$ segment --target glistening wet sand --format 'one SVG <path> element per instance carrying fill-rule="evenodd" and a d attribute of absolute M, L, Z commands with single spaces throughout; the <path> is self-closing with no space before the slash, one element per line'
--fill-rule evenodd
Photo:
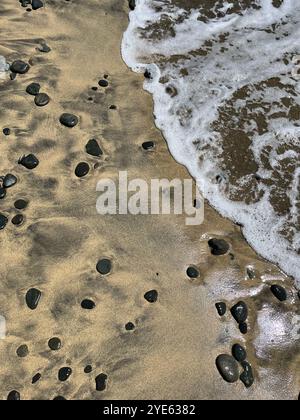
<path fill-rule="evenodd" d="M 20 58 L 31 65 L 27 74 L 0 83 L 1 98 L 0 128 L 11 128 L 10 136 L 0 135 L 0 174 L 14 174 L 19 179 L 0 202 L 0 212 L 10 220 L 1 233 L 1 314 L 7 319 L 7 338 L 0 340 L 1 376 L 0 397 L 5 400 L 11 391 L 18 391 L 22 399 L 52 399 L 58 396 L 75 399 L 297 399 L 300 387 L 299 370 L 299 301 L 293 281 L 282 274 L 277 268 L 258 257 L 245 242 L 238 227 L 223 219 L 211 207 L 205 206 L 205 223 L 198 227 L 186 227 L 184 216 L 100 216 L 96 214 L 96 183 L 101 178 L 117 178 L 119 170 L 127 170 L 130 178 L 186 178 L 189 174 L 170 157 L 165 141 L 153 123 L 151 97 L 142 90 L 143 77 L 129 71 L 120 58 L 120 42 L 127 25 L 128 6 L 126 1 L 91 0 L 62 2 L 46 0 L 44 9 L 28 12 L 15 0 L 2 0 L 1 5 L 0 53 L 11 63 Z M 247 390 L 241 381 L 229 385 L 221 378 L 215 363 L 217 356 L 224 353 L 230 354 L 234 343 L 243 344 L 254 371 L 255 383 Z M 229 309 L 242 299 L 248 306 L 248 334 L 242 335 Z M 35 81 L 51 99 L 46 107 L 37 107 L 25 88 Z M 221 238 L 230 244 L 230 251 L 224 255 L 213 255 L 207 241 L 212 238 Z M 34 153 L 40 164 L 32 171 L 18 164 L 19 157 Z M 86 153 L 85 145 L 93 138 L 98 140 L 104 155 L 95 158 Z M 60 125 L 59 118 L 65 112 L 78 116 L 80 122 L 72 129 Z M 269 289 L 272 284 L 284 285 L 288 295 L 287 301 L 279 302 Z M 75 169 L 80 162 L 89 163 L 89 173 L 83 178 L 75 177 Z M 100 274 L 96 267 L 103 258 L 112 262 L 110 274 Z M 219 317 L 214 304 L 221 301 L 227 304 L 227 315 Z M 201 275 L 192 281 L 185 273 L 189 266 L 196 267 Z M 22 226 L 12 225 L 11 219 L 18 213 L 25 215 Z M 41 292 L 41 296 L 31 291 L 30 298 L 36 309 L 30 309 L 26 303 L 26 293 L 31 289 Z M 21 198 L 28 201 L 26 209 L 16 210 L 13 203 Z M 155 141 L 155 151 L 146 152 L 141 145 L 147 141 Z M 52 51 L 44 54 L 36 49 L 44 41 Z M 107 75 L 108 87 L 97 85 Z"/>

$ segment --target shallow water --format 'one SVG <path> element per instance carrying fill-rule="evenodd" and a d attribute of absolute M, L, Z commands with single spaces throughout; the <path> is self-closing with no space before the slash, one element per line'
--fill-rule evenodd
<path fill-rule="evenodd" d="M 145 88 L 153 94 L 156 124 L 162 130 L 175 159 L 186 166 L 211 204 L 227 217 L 242 225 L 245 237 L 258 253 L 278 264 L 285 271 L 300 281 L 300 199 L 299 188 L 300 166 L 299 162 L 300 152 L 300 81 L 299 68 L 300 4 L 292 0 L 248 0 L 227 2 L 212 0 L 137 0 L 137 7 L 130 15 L 130 24 L 123 38 L 122 52 L 125 62 L 136 71 L 150 70 L 151 79 L 145 81 Z"/>

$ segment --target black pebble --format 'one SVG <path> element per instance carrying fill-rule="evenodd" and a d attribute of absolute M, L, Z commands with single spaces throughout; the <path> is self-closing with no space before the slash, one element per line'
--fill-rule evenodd
<path fill-rule="evenodd" d="M 31 4 L 31 0 L 19 0 L 20 4 L 21 2 L 22 7 L 26 7 Z"/>
<path fill-rule="evenodd" d="M 274 296 L 281 302 L 283 302 L 287 300 L 287 293 L 285 289 L 281 286 L 277 285 L 272 285 L 271 288 L 271 290 Z"/>
<path fill-rule="evenodd" d="M 108 83 L 109 84 L 107 80 L 103 79 L 101 80 L 100 80 L 98 84 L 100 85 L 98 86 L 104 87 L 108 87 Z"/>
<path fill-rule="evenodd" d="M 40 90 L 41 87 L 39 83 L 31 83 L 31 84 L 27 86 L 26 91 L 29 94 L 35 96 L 39 94 Z"/>
<path fill-rule="evenodd" d="M 248 326 L 246 322 L 242 323 L 239 324 L 239 329 L 242 334 L 245 335 L 248 333 Z"/>
<path fill-rule="evenodd" d="M 92 300 L 88 299 L 86 299 L 81 302 L 81 306 L 83 309 L 90 310 L 94 309 L 96 305 L 95 304 Z"/>
<path fill-rule="evenodd" d="M 226 314 L 227 308 L 226 303 L 222 302 L 217 302 L 215 306 L 219 315 L 220 316 L 224 316 Z"/>
<path fill-rule="evenodd" d="M 232 315 L 238 324 L 242 324 L 243 323 L 247 320 L 248 316 L 248 309 L 246 303 L 241 301 L 236 304 L 236 305 L 232 307 L 231 312 Z"/>
<path fill-rule="evenodd" d="M 37 289 L 33 288 L 29 290 L 28 290 L 25 297 L 26 303 L 29 308 L 29 309 L 34 310 L 36 309 L 39 303 L 41 296 L 41 292 Z"/>
<path fill-rule="evenodd" d="M 84 177 L 85 176 L 89 173 L 90 169 L 90 167 L 88 163 L 84 162 L 80 162 L 76 167 L 75 171 L 75 175 L 80 178 Z"/>
<path fill-rule="evenodd" d="M 96 390 L 99 391 L 104 391 L 106 388 L 106 384 L 108 377 L 106 374 L 102 373 L 95 378 L 96 386 Z"/>
<path fill-rule="evenodd" d="M 51 350 L 56 351 L 60 350 L 61 348 L 61 340 L 59 338 L 55 337 L 51 338 L 48 342 L 48 345 Z"/>
<path fill-rule="evenodd" d="M 144 77 L 147 79 L 151 79 L 152 77 L 151 72 L 148 70 L 147 69 L 144 73 Z"/>
<path fill-rule="evenodd" d="M 17 200 L 14 204 L 14 207 L 19 210 L 23 210 L 24 209 L 28 206 L 28 202 L 22 199 Z"/>
<path fill-rule="evenodd" d="M 34 384 L 38 382 L 41 378 L 41 374 L 39 373 L 37 373 L 32 379 L 32 384 Z"/>
<path fill-rule="evenodd" d="M 144 298 L 150 303 L 155 303 L 157 301 L 158 297 L 158 292 L 156 290 L 152 290 L 145 293 Z"/>
<path fill-rule="evenodd" d="M 110 273 L 112 268 L 112 264 L 110 260 L 108 259 L 101 259 L 97 264 L 96 268 L 99 273 L 103 275 L 106 275 Z"/>
<path fill-rule="evenodd" d="M 195 267 L 191 266 L 187 269 L 187 276 L 192 279 L 198 278 L 200 274 L 198 270 Z"/>
<path fill-rule="evenodd" d="M 8 174 L 4 177 L 3 182 L 3 187 L 7 189 L 13 186 L 17 183 L 17 177 L 15 175 L 11 174 Z"/>
<path fill-rule="evenodd" d="M 6 189 L 1 187 L 0 188 L 0 199 L 4 199 L 6 196 Z"/>
<path fill-rule="evenodd" d="M 70 377 L 72 373 L 72 369 L 69 367 L 64 367 L 60 369 L 58 373 L 58 377 L 59 381 L 63 382 L 67 381 L 69 377 Z"/>
<path fill-rule="evenodd" d="M 136 5 L 136 0 L 130 0 L 128 1 L 130 10 L 134 11 L 133 10 L 135 9 Z"/>
<path fill-rule="evenodd" d="M 245 361 L 247 357 L 247 353 L 245 349 L 240 345 L 238 344 L 234 344 L 232 348 L 232 354 L 235 359 L 239 362 Z"/>
<path fill-rule="evenodd" d="M 143 149 L 147 151 L 152 150 L 155 148 L 155 143 L 152 141 L 146 141 L 148 142 L 144 142 L 142 145 Z"/>
<path fill-rule="evenodd" d="M 23 157 L 19 159 L 18 163 L 25 167 L 26 168 L 31 170 L 36 168 L 39 164 L 39 161 L 35 155 L 31 154 L 28 155 Z"/>
<path fill-rule="evenodd" d="M 103 153 L 96 139 L 90 139 L 86 145 L 86 152 L 91 155 L 97 157 L 99 157 L 104 154 Z"/>
<path fill-rule="evenodd" d="M 92 372 L 92 366 L 91 365 L 87 365 L 84 369 L 84 373 L 88 374 Z"/>
<path fill-rule="evenodd" d="M 37 48 L 38 50 L 39 51 L 43 53 L 48 53 L 52 50 L 51 49 L 47 44 L 44 43 L 42 44 Z"/>
<path fill-rule="evenodd" d="M 240 375 L 240 379 L 244 384 L 246 388 L 250 388 L 253 384 L 254 382 L 254 378 L 253 371 L 251 366 L 247 361 L 243 361 L 242 364 L 242 366 L 244 370 L 242 374 Z"/>
<path fill-rule="evenodd" d="M 65 402 L 66 398 L 62 396 L 61 396 L 57 396 L 52 400 L 64 400 Z"/>
<path fill-rule="evenodd" d="M 12 391 L 8 394 L 7 400 L 20 400 L 21 398 L 20 393 L 18 391 L 14 390 Z"/>
<path fill-rule="evenodd" d="M 0 230 L 3 230 L 7 224 L 8 222 L 8 218 L 2 214 L 0 214 Z"/>
<path fill-rule="evenodd" d="M 34 101 L 37 106 L 42 107 L 47 105 L 50 101 L 50 99 L 48 95 L 44 93 L 39 93 L 35 96 L 35 100 Z"/>
<path fill-rule="evenodd" d="M 135 325 L 131 322 L 129 322 L 125 325 L 125 328 L 127 331 L 131 331 L 135 329 Z"/>
<path fill-rule="evenodd" d="M 32 0 L 32 8 L 33 10 L 37 10 L 43 7 L 44 5 L 42 1 L 40 0 Z"/>
<path fill-rule="evenodd" d="M 208 241 L 208 244 L 211 249 L 211 253 L 216 256 L 218 256 L 225 255 L 229 250 L 229 245 L 225 240 L 221 239 L 212 239 Z"/>
<path fill-rule="evenodd" d="M 11 134 L 11 130 L 9 128 L 5 128 L 3 129 L 3 133 L 5 136 L 9 136 Z"/>
<path fill-rule="evenodd" d="M 216 365 L 220 374 L 226 382 L 231 383 L 233 383 L 237 381 L 239 377 L 239 368 L 237 363 L 235 359 L 231 356 L 225 354 L 221 354 L 216 360 Z"/>
<path fill-rule="evenodd" d="M 60 119 L 60 123 L 65 126 L 71 128 L 75 127 L 78 123 L 79 121 L 78 117 L 72 114 L 66 113 L 65 113 L 61 115 Z"/>
<path fill-rule="evenodd" d="M 29 350 L 27 345 L 21 345 L 17 350 L 16 352 L 18 357 L 23 358 L 27 357 L 29 353 Z"/>
<path fill-rule="evenodd" d="M 24 221 L 24 216 L 22 214 L 18 214 L 14 216 L 11 221 L 13 225 L 18 226 L 22 225 Z"/>
<path fill-rule="evenodd" d="M 30 67 L 28 63 L 24 63 L 26 62 L 19 60 L 17 60 L 13 62 L 10 67 L 11 72 L 17 74 L 24 74 L 28 72 Z"/>

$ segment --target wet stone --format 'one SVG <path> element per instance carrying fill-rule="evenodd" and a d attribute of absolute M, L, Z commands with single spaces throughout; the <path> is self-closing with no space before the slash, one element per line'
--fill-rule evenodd
<path fill-rule="evenodd" d="M 11 134 L 11 130 L 9 128 L 5 128 L 3 129 L 3 133 L 5 136 L 9 136 Z"/>
<path fill-rule="evenodd" d="M 76 167 L 75 171 L 75 175 L 79 178 L 85 177 L 89 172 L 90 171 L 90 167 L 88 163 L 84 162 L 80 162 Z"/>
<path fill-rule="evenodd" d="M 135 325 L 131 322 L 128 322 L 125 326 L 126 331 L 133 331 L 135 329 Z"/>
<path fill-rule="evenodd" d="M 29 94 L 35 96 L 39 94 L 40 90 L 41 87 L 39 83 L 31 83 L 31 84 L 27 86 L 26 91 Z"/>
<path fill-rule="evenodd" d="M 96 390 L 102 392 L 100 391 L 104 391 L 106 388 L 106 384 L 108 377 L 106 374 L 102 373 L 95 378 L 96 386 Z"/>
<path fill-rule="evenodd" d="M 60 369 L 58 373 L 58 377 L 59 381 L 64 382 L 68 380 L 72 373 L 72 369 L 69 367 L 64 367 Z"/>
<path fill-rule="evenodd" d="M 61 340 L 59 338 L 55 337 L 51 338 L 48 342 L 48 346 L 52 351 L 56 351 L 60 350 L 62 345 L 61 344 Z"/>
<path fill-rule="evenodd" d="M 239 362 L 245 361 L 247 357 L 247 353 L 245 349 L 240 345 L 238 344 L 234 344 L 232 348 L 232 354 L 236 361 L 237 360 Z"/>
<path fill-rule="evenodd" d="M 23 210 L 27 208 L 28 204 L 28 202 L 22 199 L 17 200 L 14 204 L 14 207 L 19 210 Z"/>
<path fill-rule="evenodd" d="M 110 260 L 108 259 L 101 259 L 97 264 L 96 268 L 98 272 L 102 275 L 106 275 L 110 273 L 112 268 L 112 264 Z"/>
<path fill-rule="evenodd" d="M 31 170 L 35 169 L 39 164 L 39 161 L 35 155 L 31 154 L 24 156 L 21 158 L 20 158 L 18 163 L 28 169 Z"/>
<path fill-rule="evenodd" d="M 133 10 L 131 11 L 135 10 L 136 4 L 136 0 L 128 0 L 130 10 Z"/>
<path fill-rule="evenodd" d="M 37 94 L 34 101 L 37 106 L 40 107 L 47 106 L 50 101 L 50 99 L 48 95 L 44 93 L 41 93 Z"/>
<path fill-rule="evenodd" d="M 144 142 L 142 145 L 143 149 L 147 151 L 153 150 L 155 147 L 155 143 L 152 141 L 146 141 L 148 142 Z"/>
<path fill-rule="evenodd" d="M 33 288 L 29 290 L 28 290 L 25 297 L 26 303 L 29 309 L 34 310 L 37 308 L 41 297 L 41 293 L 38 289 L 34 288 Z"/>
<path fill-rule="evenodd" d="M 39 373 L 37 373 L 32 379 L 32 384 L 34 384 L 38 382 L 41 378 L 41 374 Z"/>
<path fill-rule="evenodd" d="M 191 266 L 187 269 L 187 276 L 192 279 L 198 278 L 200 274 L 198 270 L 195 267 Z"/>
<path fill-rule="evenodd" d="M 33 10 L 37 10 L 43 7 L 44 5 L 42 1 L 40 0 L 32 0 L 32 8 Z"/>
<path fill-rule="evenodd" d="M 98 84 L 100 85 L 98 86 L 104 87 L 108 87 L 109 84 L 107 80 L 103 79 L 101 80 L 100 80 Z"/>
<path fill-rule="evenodd" d="M 242 323 L 239 324 L 239 329 L 242 334 L 245 335 L 248 333 L 248 326 L 246 322 Z"/>
<path fill-rule="evenodd" d="M 219 371 L 219 372 L 225 381 L 229 383 L 233 383 L 237 381 L 239 378 L 239 368 L 237 363 L 235 359 L 231 356 L 223 354 L 217 357 L 216 364 Z"/>
<path fill-rule="evenodd" d="M 84 369 L 84 373 L 88 374 L 92 372 L 92 370 L 93 370 L 91 365 L 87 365 Z"/>
<path fill-rule="evenodd" d="M 7 400 L 21 400 L 21 397 L 19 392 L 15 390 L 14 390 L 10 392 L 7 397 Z"/>
<path fill-rule="evenodd" d="M 18 214 L 14 216 L 11 221 L 13 225 L 18 226 L 22 225 L 24 222 L 24 216 L 22 214 Z"/>
<path fill-rule="evenodd" d="M 96 305 L 95 304 L 92 300 L 88 299 L 86 299 L 81 302 L 81 307 L 86 310 L 90 310 L 94 309 Z"/>
<path fill-rule="evenodd" d="M 13 62 L 10 67 L 11 72 L 17 74 L 24 74 L 28 72 L 30 67 L 29 64 L 21 60 L 17 60 Z"/>
<path fill-rule="evenodd" d="M 54 398 L 52 399 L 56 401 L 57 400 L 63 401 L 61 400 L 65 401 L 67 399 L 65 397 L 61 396 L 57 396 Z"/>
<path fill-rule="evenodd" d="M 242 364 L 242 366 L 244 370 L 240 376 L 240 380 L 242 381 L 246 388 L 250 388 L 253 385 L 254 381 L 254 376 L 253 371 L 251 366 L 247 361 L 243 361 Z"/>
<path fill-rule="evenodd" d="M 72 114 L 66 113 L 65 113 L 61 115 L 60 119 L 60 123 L 65 126 L 71 128 L 75 127 L 78 123 L 79 122 L 78 117 Z"/>
<path fill-rule="evenodd" d="M 243 323 L 247 320 L 248 316 L 248 308 L 245 302 L 241 301 L 239 302 L 231 308 L 231 313 L 234 318 L 238 324 L 242 324 Z"/>
<path fill-rule="evenodd" d="M 0 230 L 3 230 L 6 226 L 8 222 L 8 218 L 2 214 L 0 214 Z"/>
<path fill-rule="evenodd" d="M 6 196 L 6 189 L 1 187 L 0 188 L 0 199 L 4 199 Z"/>
<path fill-rule="evenodd" d="M 23 358 L 27 357 L 29 353 L 29 350 L 27 345 L 22 345 L 17 349 L 16 353 L 18 357 Z"/>
<path fill-rule="evenodd" d="M 45 53 L 49 53 L 51 50 L 51 48 L 46 44 L 44 43 L 42 44 L 37 48 L 39 52 Z"/>
<path fill-rule="evenodd" d="M 86 145 L 86 152 L 90 155 L 95 157 L 99 157 L 103 155 L 103 153 L 96 139 L 90 139 Z"/>
<path fill-rule="evenodd" d="M 230 248 L 228 243 L 225 240 L 221 239 L 212 239 L 210 240 L 209 240 L 208 244 L 211 249 L 211 253 L 216 256 L 219 256 L 224 255 L 228 252 Z"/>
<path fill-rule="evenodd" d="M 226 303 L 222 302 L 217 302 L 215 306 L 219 315 L 220 316 L 224 316 L 226 314 L 227 310 L 227 308 Z"/>
<path fill-rule="evenodd" d="M 145 300 L 149 302 L 150 303 L 155 303 L 157 301 L 158 297 L 158 292 L 155 290 L 151 290 L 151 291 L 146 292 L 144 296 Z"/>
<path fill-rule="evenodd" d="M 283 302 L 287 300 L 287 293 L 285 289 L 281 286 L 277 285 L 272 285 L 271 287 L 271 291 L 276 298 L 281 302 Z"/>
<path fill-rule="evenodd" d="M 3 182 L 3 187 L 7 189 L 13 186 L 17 183 L 17 177 L 15 175 L 11 174 L 8 174 L 4 177 Z"/>

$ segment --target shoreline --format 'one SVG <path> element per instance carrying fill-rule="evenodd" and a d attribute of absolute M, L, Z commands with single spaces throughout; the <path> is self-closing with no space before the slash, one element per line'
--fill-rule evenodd
<path fill-rule="evenodd" d="M 121 58 L 120 42 L 127 25 L 128 1 L 103 1 L 100 7 L 97 1 L 87 0 L 84 5 L 69 2 L 58 8 L 49 0 L 45 8 L 29 15 L 14 0 L 4 0 L 0 7 L 4 38 L 0 43 L 0 55 L 5 49 L 8 62 L 21 58 L 31 63 L 30 71 L 14 81 L 0 82 L 0 90 L 5 101 L 0 127 L 9 126 L 12 132 L 8 138 L 1 135 L 1 171 L 15 173 L 19 181 L 0 203 L 0 211 L 9 217 L 9 223 L 2 232 L 4 280 L 0 287 L 4 301 L 1 310 L 7 321 L 7 338 L 0 341 L 2 383 L 0 397 L 4 400 L 13 389 L 21 393 L 21 399 L 54 399 L 58 394 L 68 399 L 297 399 L 300 390 L 297 344 L 290 332 L 291 320 L 299 305 L 293 283 L 275 267 L 258 256 L 246 243 L 239 228 L 206 204 L 204 224 L 196 228 L 185 226 L 184 216 L 100 216 L 96 214 L 96 182 L 103 177 L 116 177 L 119 170 L 126 169 L 131 177 L 160 178 L 189 178 L 187 170 L 175 162 L 162 135 L 154 124 L 151 96 L 142 89 L 143 78 L 126 67 Z M 229 385 L 221 378 L 215 366 L 217 355 L 231 352 L 231 346 L 237 342 L 245 346 L 255 373 L 255 384 L 247 390 L 241 382 Z M 243 337 L 229 312 L 221 319 L 216 312 L 215 303 L 225 300 L 229 308 L 243 298 L 249 306 L 249 333 Z M 39 82 L 52 101 L 43 109 L 37 108 L 24 90 L 30 82 Z M 10 221 L 17 212 L 12 203 L 21 198 L 28 199 L 24 225 L 15 228 Z M 230 252 L 223 256 L 212 256 L 207 240 L 215 237 L 225 239 L 230 245 Z M 279 304 L 268 290 L 274 281 L 285 285 L 290 297 L 285 305 Z M 34 287 L 42 291 L 42 297 L 36 310 L 30 312 L 24 301 L 25 292 Z M 16 163 L 24 153 L 35 153 L 41 162 L 34 171 L 28 171 Z M 61 126 L 58 120 L 63 111 L 79 116 L 79 124 L 71 130 Z M 96 159 L 86 154 L 85 146 L 90 138 L 97 138 L 104 155 Z M 111 274 L 101 276 L 96 270 L 97 260 L 108 257 L 112 262 Z M 73 172 L 80 161 L 89 162 L 90 172 L 84 179 L 77 179 Z M 100 392 L 95 389 L 95 378 L 102 374 L 107 375 L 106 388 Z M 185 275 L 190 264 L 199 268 L 200 277 L 193 281 Z M 62 367 L 72 368 L 72 375 L 61 383 L 56 376 Z M 156 142 L 156 151 L 147 154 L 140 145 L 148 139 Z M 42 38 L 52 48 L 48 55 L 35 51 Z M 49 350 L 48 341 L 57 336 L 63 344 L 58 351 Z M 97 306 L 91 311 L 84 311 L 80 305 L 83 299 L 92 299 Z M 158 291 L 158 300 L 150 304 L 143 296 L 150 290 Z M 285 341 L 269 325 L 274 320 L 280 325 Z M 29 354 L 20 358 L 16 352 L 23 345 L 28 346 Z M 247 266 L 255 266 L 255 278 L 246 279 Z M 98 81 L 108 74 L 108 88 L 99 87 Z M 42 374 L 39 382 L 33 385 L 30 380 L 38 373 Z M 131 332 L 124 328 L 131 321 L 135 327 Z M 90 374 L 83 372 L 87 365 L 93 366 Z M 24 18 L 31 20 L 25 29 Z"/>

